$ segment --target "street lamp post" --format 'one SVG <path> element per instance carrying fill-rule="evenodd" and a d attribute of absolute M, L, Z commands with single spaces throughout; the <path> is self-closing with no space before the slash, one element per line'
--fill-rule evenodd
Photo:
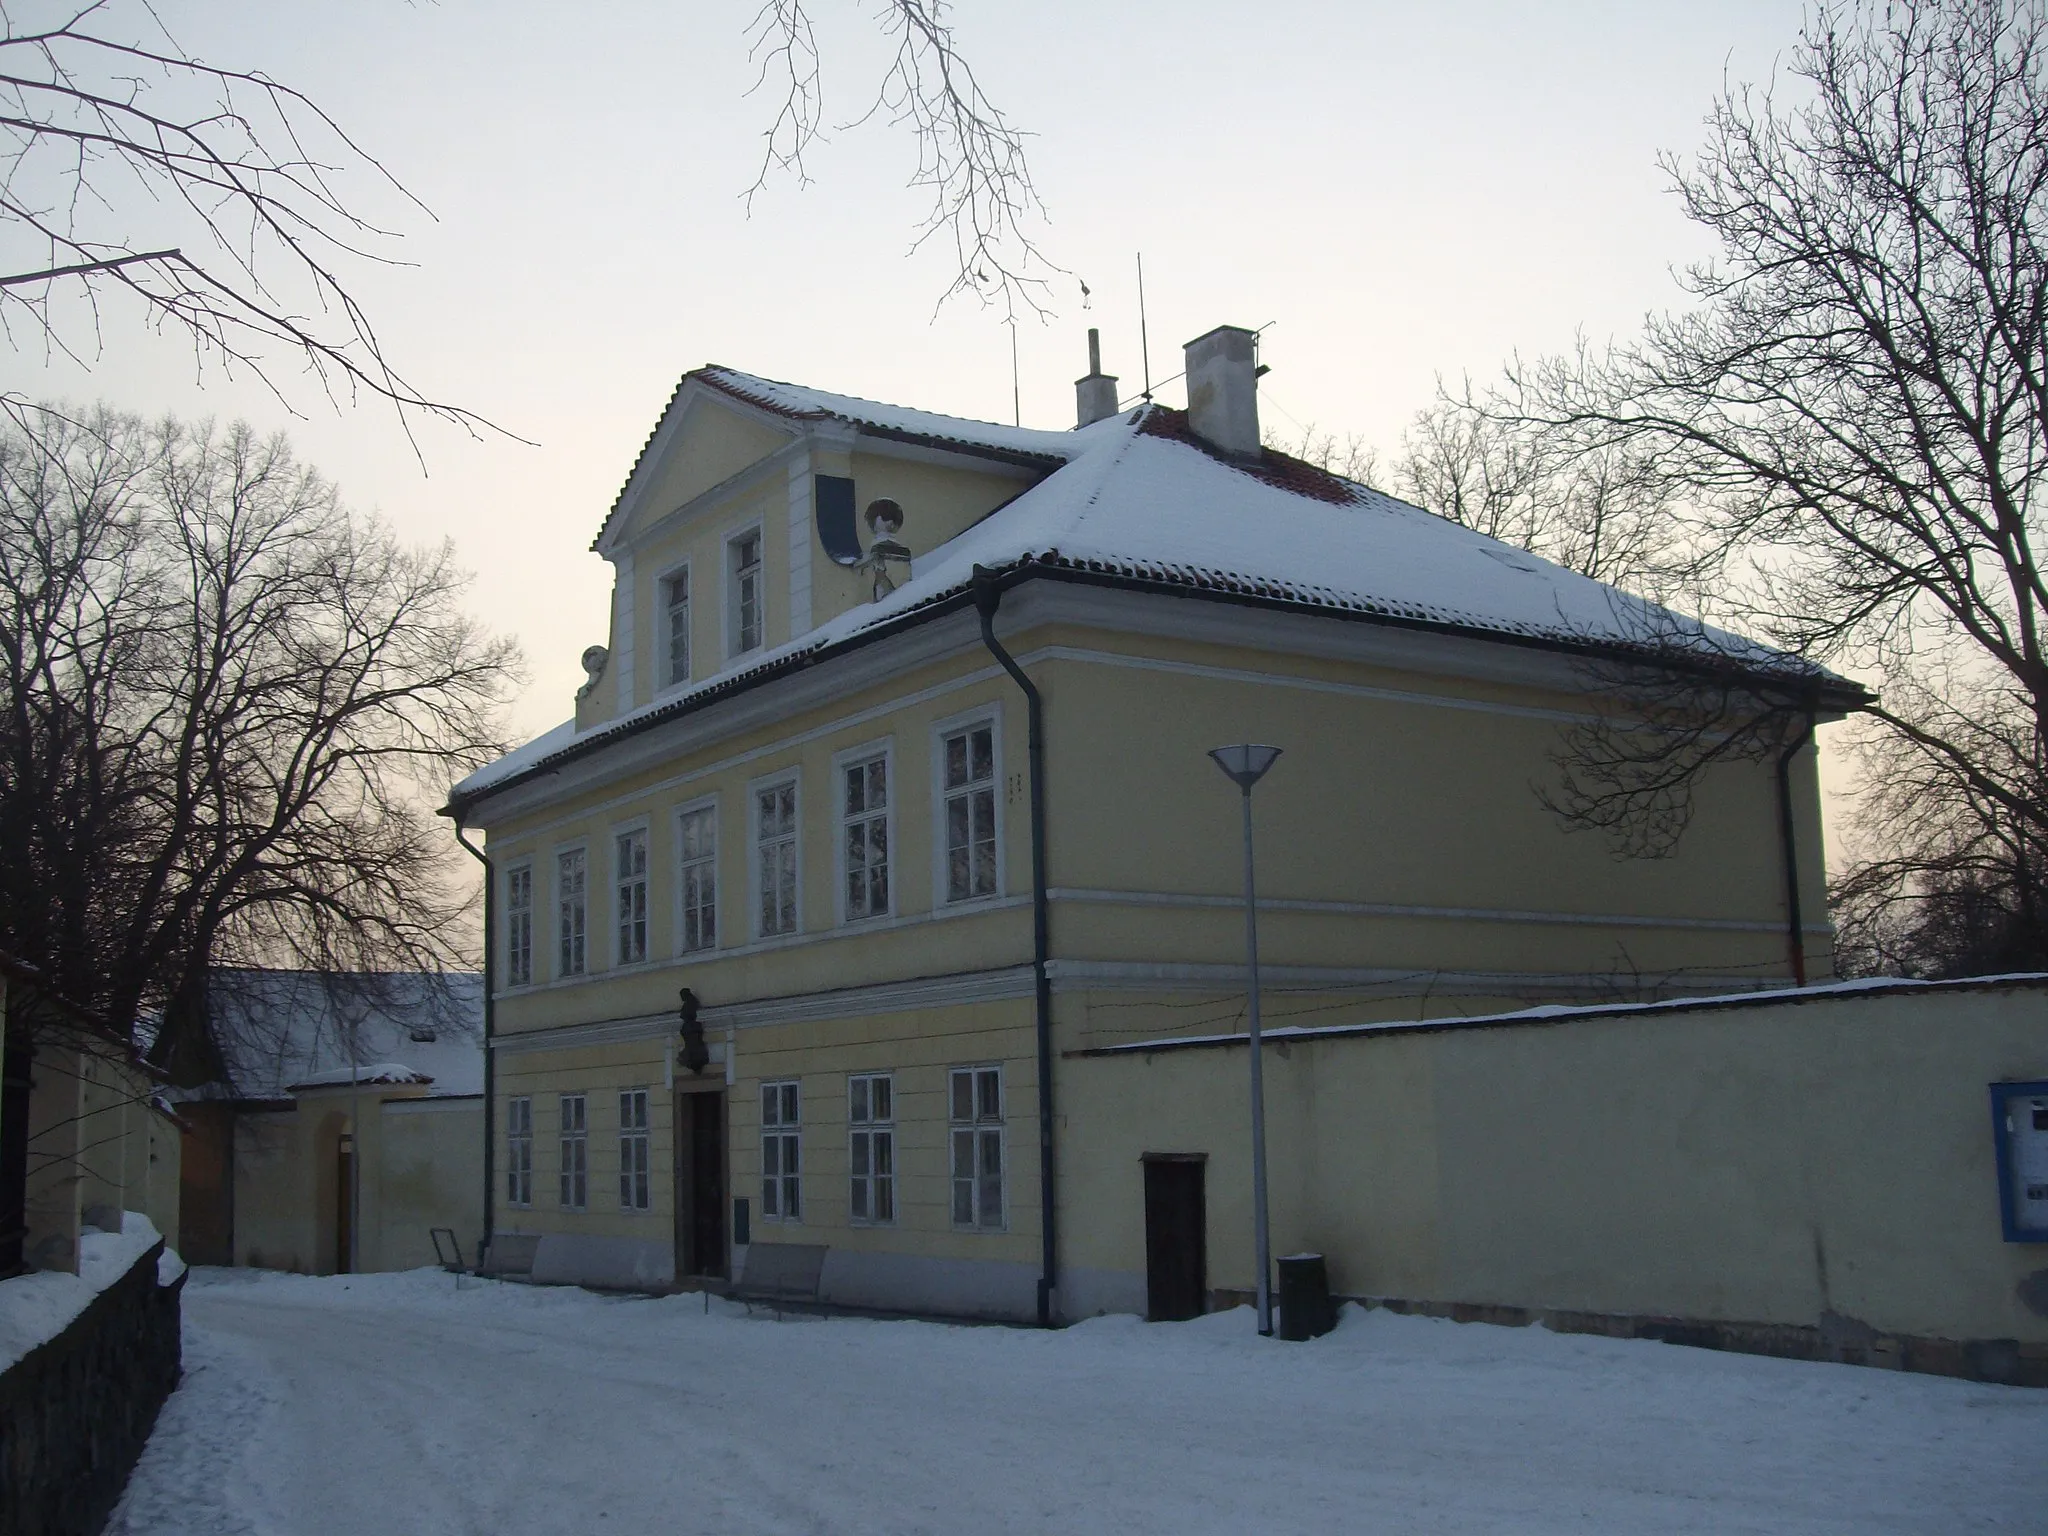
<path fill-rule="evenodd" d="M 1253 848 L 1252 789 L 1279 757 L 1282 749 L 1270 745 L 1244 744 L 1216 748 L 1208 754 L 1241 791 L 1243 819 L 1245 898 L 1248 968 L 1248 999 L 1254 1224 L 1257 1276 L 1256 1296 L 1259 1334 L 1272 1335 L 1271 1270 L 1267 1199 L 1260 1013 L 1260 993 Z"/>

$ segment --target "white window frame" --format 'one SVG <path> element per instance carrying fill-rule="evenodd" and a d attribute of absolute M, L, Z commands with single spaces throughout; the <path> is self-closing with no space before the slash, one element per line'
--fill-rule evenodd
<path fill-rule="evenodd" d="M 932 890 L 934 911 L 959 910 L 1000 901 L 1009 888 L 1006 851 L 1006 781 L 1002 713 L 998 706 L 988 705 L 934 723 L 931 734 Z M 947 791 L 945 781 L 945 743 L 947 738 L 985 724 L 991 731 L 995 857 L 995 891 L 956 899 L 950 897 L 947 845 Z"/>
<path fill-rule="evenodd" d="M 997 1232 L 1005 1230 L 1008 1204 L 1009 1167 L 1006 1142 L 1006 1098 L 1002 1064 L 985 1062 L 949 1068 L 947 1090 L 949 1169 L 948 1210 L 952 1228 L 962 1231 Z M 987 1147 L 993 1146 L 996 1163 L 992 1213 L 987 1207 L 990 1193 L 983 1170 Z M 997 1107 L 992 1117 L 984 1113 L 983 1083 L 992 1073 Z M 968 1079 L 971 1113 L 963 1119 L 955 1099 L 961 1079 Z M 969 1219 L 961 1219 L 962 1184 L 966 1185 Z M 963 1137 L 968 1150 L 969 1166 L 964 1175 L 961 1168 Z"/>
<path fill-rule="evenodd" d="M 729 530 L 722 542 L 724 611 L 724 626 L 727 658 L 734 659 L 765 648 L 767 628 L 767 574 L 765 524 L 760 520 Z M 745 644 L 744 619 L 741 584 L 741 568 L 737 565 L 738 547 L 750 535 L 757 541 L 756 632 L 753 644 Z"/>
<path fill-rule="evenodd" d="M 580 1212 L 588 1210 L 588 1132 L 587 1095 L 581 1092 L 558 1094 L 558 1202 L 561 1209 Z"/>
<path fill-rule="evenodd" d="M 651 832 L 646 817 L 610 829 L 613 959 L 616 968 L 646 964 L 652 956 L 651 937 Z M 621 858 L 623 841 L 637 837 L 640 868 L 636 879 L 630 878 Z M 638 939 L 638 954 L 630 953 L 630 939 Z M 636 901 L 631 888 L 637 884 L 637 919 L 632 909 Z M 628 928 L 637 920 L 637 934 Z"/>
<path fill-rule="evenodd" d="M 799 1079 L 781 1079 L 760 1082 L 761 1130 L 761 1220 L 800 1225 L 803 1219 L 801 1130 L 802 1092 Z"/>
<path fill-rule="evenodd" d="M 867 1226 L 894 1226 L 897 1218 L 897 1149 L 893 1072 L 850 1073 L 847 1079 L 848 1129 L 848 1224 Z"/>
<path fill-rule="evenodd" d="M 589 975 L 589 851 L 587 843 L 562 845 L 554 850 L 555 961 L 557 979 Z M 572 856 L 580 857 L 582 883 L 578 924 L 574 935 L 575 955 L 579 963 L 572 969 L 568 963 L 572 935 L 567 920 L 567 895 L 564 888 L 564 862 Z"/>
<path fill-rule="evenodd" d="M 894 916 L 899 910 L 898 894 L 901 882 L 897 812 L 901 796 L 892 740 L 887 738 L 836 753 L 832 761 L 831 785 L 833 824 L 835 912 L 838 924 L 862 923 Z M 884 766 L 886 804 L 882 816 L 887 854 L 887 902 L 882 910 L 853 914 L 848 887 L 849 867 L 847 843 L 849 820 L 846 808 L 845 771 L 879 758 Z"/>
<path fill-rule="evenodd" d="M 723 883 L 721 866 L 722 840 L 717 797 L 705 797 L 676 807 L 673 816 L 676 883 L 674 953 L 681 957 L 711 954 L 718 949 L 719 919 L 719 901 Z M 690 918 L 692 914 L 686 868 L 691 864 L 708 865 L 710 880 L 710 902 L 711 930 L 708 942 L 690 943 Z M 697 815 L 707 816 L 710 829 L 711 851 L 708 858 L 686 859 L 684 824 Z"/>
<path fill-rule="evenodd" d="M 531 986 L 533 982 L 535 894 L 535 862 L 529 857 L 504 868 L 504 924 L 505 964 L 503 970 L 503 984 L 507 989 Z M 514 902 L 514 890 L 523 879 L 525 898 L 523 905 Z"/>
<path fill-rule="evenodd" d="M 694 660 L 694 639 L 693 624 L 697 594 L 690 560 L 686 560 L 661 572 L 657 579 L 655 592 L 662 621 L 658 636 L 659 653 L 657 658 L 662 689 L 673 689 L 687 684 L 692 677 Z M 676 605 L 672 597 L 673 585 L 680 580 L 683 586 L 683 664 L 679 673 L 676 667 L 674 654 Z"/>
<path fill-rule="evenodd" d="M 804 861 L 802 773 L 794 768 L 749 782 L 747 793 L 749 925 L 751 936 L 757 940 L 789 937 L 804 932 Z M 787 786 L 792 790 L 793 860 L 794 882 L 793 927 L 767 930 L 762 923 L 763 884 L 762 879 L 760 797 L 766 792 Z"/>
<path fill-rule="evenodd" d="M 645 1086 L 619 1090 L 619 1187 L 620 1209 L 629 1212 L 643 1213 L 652 1210 L 650 1094 Z"/>
<path fill-rule="evenodd" d="M 533 1168 L 532 1099 L 530 1095 L 514 1095 L 506 1100 L 507 1206 L 524 1209 L 531 1208 L 533 1203 Z"/>

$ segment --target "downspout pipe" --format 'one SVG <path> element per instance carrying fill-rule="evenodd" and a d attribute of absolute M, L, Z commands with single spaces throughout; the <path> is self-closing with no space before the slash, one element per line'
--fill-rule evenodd
<path fill-rule="evenodd" d="M 1798 736 L 1784 748 L 1777 761 L 1776 774 L 1783 870 L 1786 893 L 1788 953 L 1796 986 L 1804 987 L 1809 983 L 1802 910 L 1796 824 L 1791 777 L 1791 766 L 1796 757 L 1813 739 L 1816 727 L 1816 712 L 1810 704 L 1805 711 L 1803 728 Z"/>
<path fill-rule="evenodd" d="M 483 1225 L 475 1251 L 475 1267 L 481 1272 L 486 1250 L 494 1230 L 495 1064 L 492 1043 L 494 1031 L 494 996 L 497 934 L 496 919 L 497 889 L 493 867 L 487 854 L 469 840 L 459 819 L 455 824 L 455 837 L 483 867 L 485 881 L 483 979 L 484 1077 L 483 1130 L 484 1134 Z"/>
<path fill-rule="evenodd" d="M 1041 1210 L 1041 1274 L 1037 1287 L 1037 1321 L 1041 1327 L 1052 1327 L 1057 1283 L 1057 1251 L 1051 993 L 1049 973 L 1049 908 L 1047 891 L 1043 700 L 1040 691 L 996 637 L 993 626 L 1004 589 L 996 574 L 977 564 L 972 576 L 972 592 L 985 646 L 1020 688 L 1027 702 L 1033 917 L 1033 958 L 1037 1065 Z"/>

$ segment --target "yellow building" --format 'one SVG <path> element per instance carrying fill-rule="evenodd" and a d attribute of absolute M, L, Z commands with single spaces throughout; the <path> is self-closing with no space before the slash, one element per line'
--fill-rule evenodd
<path fill-rule="evenodd" d="M 1190 409 L 1117 408 L 1114 380 L 1094 371 L 1077 385 L 1081 426 L 1062 433 L 958 420 L 703 367 L 682 379 L 594 542 L 616 572 L 609 642 L 588 652 L 573 719 L 456 786 L 446 812 L 485 837 L 489 866 L 491 1231 L 537 1235 L 536 1275 L 633 1286 L 728 1274 L 739 1242 L 821 1243 L 827 1299 L 883 1307 L 1048 1320 L 1145 1306 L 1143 1273 L 1069 1262 L 1103 1207 L 1073 1200 L 1060 1158 L 1073 1129 L 1061 1079 L 1114 1043 L 1243 1028 L 1239 795 L 1204 755 L 1220 743 L 1263 740 L 1286 750 L 1256 796 L 1268 1024 L 1352 1022 L 1756 987 L 1829 971 L 1813 752 L 1790 765 L 1729 763 L 1701 782 L 1694 825 L 1672 858 L 1618 862 L 1597 837 L 1569 835 L 1540 798 L 1563 728 L 1599 707 L 1594 661 L 1627 652 L 1658 610 L 1413 507 L 1259 447 L 1253 336 L 1225 326 L 1187 346 Z M 1819 718 L 1856 707 L 1858 689 L 1814 673 Z M 1768 654 L 1709 630 L 1700 639 L 1740 661 Z"/>

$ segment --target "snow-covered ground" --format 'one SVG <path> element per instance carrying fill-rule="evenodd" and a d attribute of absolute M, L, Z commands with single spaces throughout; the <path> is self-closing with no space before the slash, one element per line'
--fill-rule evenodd
<path fill-rule="evenodd" d="M 1335 1335 L 1304 1345 L 1259 1340 L 1246 1310 L 1175 1326 L 1108 1317 L 1061 1332 L 756 1315 L 692 1297 L 629 1300 L 415 1273 L 322 1280 L 197 1269 L 186 1291 L 187 1368 L 109 1530 L 142 1533 L 884 1532 L 1244 1533 L 2040 1532 L 2048 1501 L 2048 1392 L 1349 1310 Z"/>

